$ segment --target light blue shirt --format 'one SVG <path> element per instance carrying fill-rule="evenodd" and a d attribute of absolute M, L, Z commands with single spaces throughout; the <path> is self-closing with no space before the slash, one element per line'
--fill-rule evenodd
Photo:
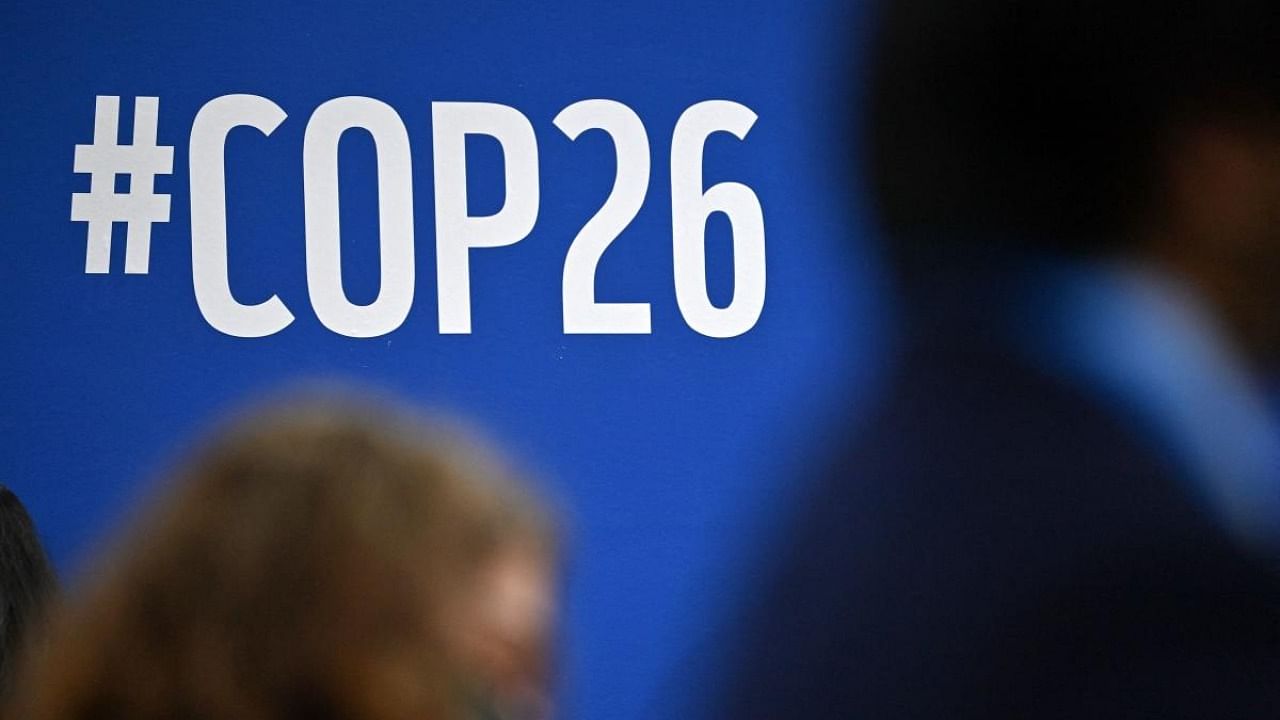
<path fill-rule="evenodd" d="M 1039 327 L 1023 328 L 1022 336 L 1042 367 L 1074 384 L 1103 391 L 1108 400 L 1119 405 L 1177 465 L 1211 513 L 1240 541 L 1275 556 L 1280 549 L 1280 425 L 1267 406 L 1262 386 L 1250 372 L 1206 303 L 1189 285 L 1145 266 L 1113 262 L 1060 266 L 1033 274 L 1032 302 Z"/>

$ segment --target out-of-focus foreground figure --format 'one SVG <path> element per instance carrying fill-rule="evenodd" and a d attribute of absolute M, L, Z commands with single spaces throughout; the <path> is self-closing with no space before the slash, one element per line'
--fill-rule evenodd
<path fill-rule="evenodd" d="M 1280 437 L 1260 381 L 1280 356 L 1280 17 L 1273 0 L 889 0 L 881 4 L 865 109 L 867 177 L 904 293 L 904 325 L 895 372 L 873 413 L 857 422 L 829 473 L 821 478 L 749 623 L 722 718 L 1032 718 L 1273 717 L 1280 706 L 1280 595 L 1275 572 L 1280 542 Z"/>
<path fill-rule="evenodd" d="M 38 537 L 33 521 L 17 496 L 6 487 L 0 485 L 0 705 L 8 698 L 16 676 L 18 664 L 32 635 L 37 635 L 56 590 L 56 578 Z"/>
<path fill-rule="evenodd" d="M 231 426 L 179 474 L 169 491 L 97 570 L 54 624 L 47 647 L 33 659 L 12 716 L 33 720 L 208 718 L 256 720 L 340 718 L 354 720 L 538 718 L 546 713 L 550 635 L 554 609 L 554 537 L 548 517 L 519 484 L 452 433 L 385 418 L 387 408 L 305 401 Z"/>

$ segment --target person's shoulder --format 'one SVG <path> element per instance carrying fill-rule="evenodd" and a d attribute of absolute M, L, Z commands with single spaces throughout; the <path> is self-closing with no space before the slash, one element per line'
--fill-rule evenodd
<path fill-rule="evenodd" d="M 911 348 L 902 356 L 873 409 L 848 426 L 849 440 L 845 461 L 866 473 L 943 475 L 958 478 L 982 476 L 988 480 L 1036 478 L 1042 486 L 1057 477 L 1069 477 L 1077 481 L 1119 476 L 1171 478 L 1172 466 L 1103 395 L 1052 376 L 1001 345 L 977 343 L 939 343 Z"/>

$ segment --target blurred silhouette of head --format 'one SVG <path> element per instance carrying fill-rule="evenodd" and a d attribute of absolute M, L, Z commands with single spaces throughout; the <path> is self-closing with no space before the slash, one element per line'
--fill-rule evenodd
<path fill-rule="evenodd" d="M 15 677 L 15 668 L 33 628 L 39 625 L 56 590 L 55 576 L 41 545 L 33 522 L 19 498 L 6 487 L 0 486 L 0 701 L 7 697 Z"/>
<path fill-rule="evenodd" d="M 1227 318 L 1241 343 L 1259 353 L 1276 345 L 1280 332 L 1280 202 L 1280 19 L 1273 0 L 1174 0 L 1152 3 L 1135 0 L 888 0 L 881 4 L 881 30 L 873 55 L 868 102 L 868 174 L 879 219 L 901 257 L 1037 252 L 1065 255 L 1116 254 L 1157 262 L 1195 282 Z"/>
<path fill-rule="evenodd" d="M 29 720 L 188 717 L 249 719 L 330 718 L 389 720 L 472 718 L 479 707 L 505 718 L 511 705 L 528 703 L 524 695 L 543 691 L 553 595 L 552 524 L 528 492 L 480 450 L 454 432 L 391 417 L 385 407 L 311 400 L 268 411 L 232 425 L 182 470 L 163 499 L 131 530 L 122 546 L 90 576 L 87 589 L 54 624 L 47 650 L 36 659 L 16 710 Z M 512 564 L 513 547 L 535 559 Z M 506 613 L 496 620 L 480 608 L 492 605 Z"/>

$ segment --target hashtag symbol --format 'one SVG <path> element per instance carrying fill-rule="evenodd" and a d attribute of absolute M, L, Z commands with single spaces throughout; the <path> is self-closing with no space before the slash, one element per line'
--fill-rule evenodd
<path fill-rule="evenodd" d="M 158 97 L 136 97 L 132 145 L 118 145 L 120 99 L 116 96 L 97 96 L 93 144 L 75 146 L 74 172 L 90 174 L 90 192 L 72 194 L 71 221 L 88 222 L 85 273 L 101 274 L 110 273 L 111 234 L 113 223 L 124 222 L 127 227 L 125 269 L 126 274 L 147 274 L 149 266 L 151 223 L 170 221 L 170 195 L 155 193 L 153 184 L 156 174 L 172 174 L 173 146 L 157 146 Z M 129 192 L 115 192 L 115 177 L 121 174 L 129 176 Z"/>

